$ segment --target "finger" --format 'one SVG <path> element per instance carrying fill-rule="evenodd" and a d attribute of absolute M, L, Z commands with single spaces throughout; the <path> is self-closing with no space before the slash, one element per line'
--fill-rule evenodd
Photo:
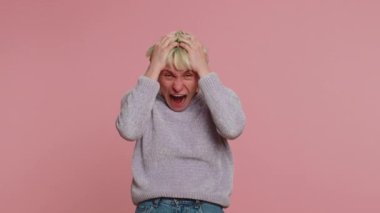
<path fill-rule="evenodd" d="M 201 49 L 202 48 L 203 50 L 203 46 L 202 43 L 198 40 L 194 39 L 193 41 L 192 39 L 192 45 L 193 47 L 199 49 L 197 48 Z"/>
<path fill-rule="evenodd" d="M 198 51 L 198 50 L 200 51 L 207 52 L 206 48 L 204 47 L 202 43 L 198 40 L 194 40 L 196 41 L 193 41 L 192 45 L 191 45 L 193 49 Z"/>
<path fill-rule="evenodd" d="M 174 37 L 174 33 L 176 32 L 171 32 L 166 35 L 161 37 L 160 41 L 156 43 L 163 44 L 167 44 L 165 42 L 169 39 Z"/>
<path fill-rule="evenodd" d="M 167 49 L 171 50 L 173 48 L 179 46 L 179 43 L 174 41 L 174 42 L 169 43 L 167 47 Z"/>
<path fill-rule="evenodd" d="M 176 38 L 174 37 L 170 37 L 172 38 L 169 38 L 166 40 L 165 41 L 162 45 L 163 45 L 163 48 L 167 49 L 167 48 L 171 49 L 173 45 L 176 46 L 178 45 L 178 42 L 176 42 Z"/>
<path fill-rule="evenodd" d="M 167 36 L 175 36 L 176 32 L 177 31 L 173 31 L 169 33 L 168 32 Z"/>
<path fill-rule="evenodd" d="M 169 38 L 170 37 L 164 36 L 158 43 L 158 45 L 162 46 L 166 43 Z"/>
<path fill-rule="evenodd" d="M 157 44 L 162 44 L 167 38 L 167 36 L 162 36 L 158 42 L 155 43 Z"/>
<path fill-rule="evenodd" d="M 190 46 L 192 44 L 192 40 L 190 38 L 186 37 L 183 37 L 179 39 L 180 42 L 184 42 L 189 44 Z"/>
<path fill-rule="evenodd" d="M 185 42 L 181 42 L 180 41 L 179 46 L 183 48 L 189 52 L 193 49 L 192 48 L 191 45 Z"/>
<path fill-rule="evenodd" d="M 187 40 L 191 43 L 192 47 L 199 48 L 197 47 L 202 47 L 203 49 L 203 45 L 201 41 L 200 43 L 200 39 L 199 41 L 195 36 L 191 35 L 190 35 Z"/>
<path fill-rule="evenodd" d="M 184 37 L 189 40 L 193 40 L 196 38 L 194 36 L 190 34 L 186 34 Z"/>

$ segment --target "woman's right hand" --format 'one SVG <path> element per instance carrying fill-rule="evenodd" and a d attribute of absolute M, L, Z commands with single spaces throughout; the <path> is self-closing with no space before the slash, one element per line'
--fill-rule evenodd
<path fill-rule="evenodd" d="M 172 32 L 167 35 L 161 38 L 161 40 L 157 42 L 154 46 L 150 59 L 150 63 L 148 68 L 146 72 L 145 71 L 145 76 L 157 80 L 161 71 L 166 67 L 166 64 L 167 56 L 170 51 L 170 50 L 179 45 L 176 41 L 176 37 L 174 36 L 175 32 Z"/>

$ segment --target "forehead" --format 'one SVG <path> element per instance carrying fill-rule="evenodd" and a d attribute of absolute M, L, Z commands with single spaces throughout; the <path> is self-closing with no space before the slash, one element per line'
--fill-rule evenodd
<path fill-rule="evenodd" d="M 161 72 L 167 72 L 175 74 L 183 74 L 185 73 L 192 72 L 192 70 L 178 70 L 173 67 L 170 67 L 166 66 Z"/>
<path fill-rule="evenodd" d="M 165 65 L 164 70 L 166 70 L 174 72 L 182 72 L 186 70 L 177 70 L 175 66 L 172 64 L 166 64 L 166 67 Z"/>

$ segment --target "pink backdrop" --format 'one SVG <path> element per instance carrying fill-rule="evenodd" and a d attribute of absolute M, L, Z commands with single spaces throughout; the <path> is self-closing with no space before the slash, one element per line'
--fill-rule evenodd
<path fill-rule="evenodd" d="M 1 99 L 0 124 L 0 212 L 13 213 L 75 213 L 134 212 L 130 196 L 131 169 L 130 162 L 134 144 L 124 141 L 117 133 L 114 123 L 119 110 L 121 95 L 135 85 L 137 77 L 144 72 L 149 62 L 144 58 L 145 50 L 161 36 L 177 28 L 193 33 L 204 42 L 210 51 L 211 68 L 220 75 L 226 86 L 233 88 L 240 96 L 249 121 L 241 138 L 231 142 L 235 158 L 235 176 L 231 207 L 225 212 L 299 213 L 380 212 L 380 94 L 380 38 L 380 2 L 375 0 L 256 1 L 194 1 L 48 0 L 33 1 L 21 0 L 1 0 L 0 15 L 0 95 Z"/>

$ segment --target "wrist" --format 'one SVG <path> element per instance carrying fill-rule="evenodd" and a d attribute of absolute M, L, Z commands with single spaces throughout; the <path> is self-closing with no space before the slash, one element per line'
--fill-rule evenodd
<path fill-rule="evenodd" d="M 159 75 L 161 71 L 161 69 L 157 66 L 153 66 L 150 64 L 147 69 L 144 75 L 145 76 L 150 78 L 154 80 L 158 80 Z"/>
<path fill-rule="evenodd" d="M 203 68 L 205 69 L 201 69 L 198 71 L 197 72 L 200 78 L 204 77 L 205 76 L 211 72 L 208 68 Z"/>

